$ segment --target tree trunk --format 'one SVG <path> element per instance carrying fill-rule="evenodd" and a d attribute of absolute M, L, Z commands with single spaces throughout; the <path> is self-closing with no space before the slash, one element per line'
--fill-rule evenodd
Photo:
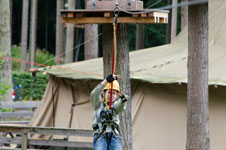
<path fill-rule="evenodd" d="M 6 0 L 0 0 L 0 56 L 3 57 L 10 59 L 11 59 L 11 33 L 10 14 L 10 1 Z M 1 71 L 0 72 L 0 76 L 1 80 L 6 80 L 8 85 L 12 85 L 12 67 L 11 60 L 0 60 L 0 67 Z M 8 101 L 12 100 L 12 94 L 11 89 L 3 100 L 7 100 Z"/>
<path fill-rule="evenodd" d="M 73 61 L 74 53 L 74 49 L 73 51 L 74 47 L 74 24 L 68 24 L 70 23 L 66 24 L 67 25 L 66 36 L 66 51 L 65 49 L 66 53 L 66 63 L 72 63 Z M 68 9 L 75 9 L 75 0 L 68 0 Z"/>
<path fill-rule="evenodd" d="M 56 64 L 58 65 L 62 64 L 62 59 L 63 59 L 62 55 L 64 51 L 64 43 L 63 45 L 64 41 L 63 42 L 64 33 L 63 35 L 64 31 L 63 25 L 61 21 L 60 10 L 64 8 L 64 0 L 57 0 L 57 4 L 56 17 Z"/>
<path fill-rule="evenodd" d="M 84 50 L 85 48 L 84 54 L 85 60 L 96 58 L 98 57 L 98 38 L 94 38 L 98 36 L 98 25 L 96 24 L 86 24 L 85 27 L 85 41 L 90 41 L 86 43 L 85 42 Z M 92 8 L 88 8 L 86 4 L 85 7 L 86 5 L 86 9 L 93 9 L 93 6 Z"/>
<path fill-rule="evenodd" d="M 117 38 L 117 42 L 118 46 L 117 55 L 116 74 L 120 74 L 121 76 L 121 80 L 119 81 L 121 90 L 121 92 L 125 93 L 127 95 L 131 96 L 130 85 L 130 70 L 129 53 L 129 49 L 128 30 L 128 25 L 126 24 L 119 24 Z M 126 111 L 120 116 L 120 123 L 122 136 L 123 150 L 132 150 L 132 126 L 131 107 L 131 101 L 129 100 L 128 99 Z"/>
<path fill-rule="evenodd" d="M 84 44 L 86 45 L 84 46 L 85 50 L 85 60 L 96 58 L 98 57 L 98 37 L 97 39 L 98 33 L 98 25 L 96 24 L 86 24 L 85 27 L 85 41 L 90 41 Z"/>
<path fill-rule="evenodd" d="M 187 137 L 186 150 L 210 150 L 209 131 L 209 125 L 208 120 L 209 122 L 208 101 L 208 3 L 204 3 L 206 4 L 201 4 L 197 5 L 189 6 L 188 27 L 188 58 L 188 76 L 187 99 Z"/>
<path fill-rule="evenodd" d="M 169 9 L 168 20 L 168 24 L 166 26 L 166 44 L 170 43 L 171 41 L 171 26 L 172 18 L 171 20 L 172 16 L 172 9 Z M 167 5 L 171 5 L 172 4 L 172 0 L 167 0 Z"/>
<path fill-rule="evenodd" d="M 187 25 L 188 19 L 188 6 L 185 6 L 181 7 L 181 30 Z M 181 2 L 185 3 L 186 2 L 189 0 L 181 0 Z"/>
<path fill-rule="evenodd" d="M 136 50 L 143 49 L 144 47 L 144 24 L 136 24 Z"/>
<path fill-rule="evenodd" d="M 113 53 L 112 55 L 113 39 L 113 29 L 112 24 L 103 24 L 103 38 L 102 36 L 103 42 L 102 40 L 103 46 L 103 57 L 104 73 L 104 78 L 108 77 L 106 76 L 112 73 L 112 57 Z"/>
<path fill-rule="evenodd" d="M 36 51 L 36 44 L 37 28 L 37 7 L 38 1 L 36 0 L 32 0 L 31 3 L 32 4 L 31 11 L 30 29 L 30 59 L 31 63 L 35 63 Z M 33 68 L 34 68 L 34 64 L 31 64 L 30 67 Z"/>
<path fill-rule="evenodd" d="M 21 38 L 21 60 L 23 61 L 27 61 L 27 56 L 26 58 L 27 53 L 27 49 L 28 37 L 28 21 L 29 5 L 29 0 L 23 0 L 23 6 L 22 19 L 22 23 Z M 21 63 L 21 71 L 25 72 L 26 70 L 26 63 Z"/>
<path fill-rule="evenodd" d="M 130 96 L 130 81 L 129 50 L 128 33 L 126 24 L 119 24 L 118 26 L 117 39 L 117 60 L 115 74 L 117 74 L 121 75 L 121 79 L 119 80 L 121 92 L 122 92 Z M 104 75 L 105 77 L 112 72 L 112 67 L 111 69 L 112 61 L 112 53 L 113 37 L 112 32 L 113 34 L 112 25 L 110 24 L 107 24 L 103 25 L 103 51 L 104 71 Z M 120 116 L 120 121 L 121 121 L 120 125 L 120 129 L 122 134 L 122 138 L 123 150 L 132 150 L 132 131 L 131 110 L 131 101 L 127 101 L 127 108 L 125 112 L 121 115 Z"/>
<path fill-rule="evenodd" d="M 172 0 L 172 6 L 173 4 L 172 13 L 172 20 L 171 24 L 172 22 L 171 27 L 171 41 L 176 37 L 177 27 L 177 6 L 176 8 L 177 4 L 177 0 Z"/>
<path fill-rule="evenodd" d="M 75 28 L 75 40 L 76 38 L 75 42 L 76 48 L 74 52 L 75 52 L 74 57 L 74 61 L 77 62 L 78 60 L 79 54 L 81 47 L 82 46 L 79 46 L 81 43 L 83 39 L 83 33 L 84 29 L 79 28 Z M 81 5 L 81 1 L 80 0 L 76 0 L 76 9 L 82 9 Z M 85 1 L 86 3 L 86 0 Z"/>
<path fill-rule="evenodd" d="M 50 0 L 46 0 L 45 3 L 45 51 L 48 51 L 48 22 L 49 18 L 48 13 L 49 15 L 48 11 L 49 12 L 48 8 L 49 2 L 48 1 Z"/>

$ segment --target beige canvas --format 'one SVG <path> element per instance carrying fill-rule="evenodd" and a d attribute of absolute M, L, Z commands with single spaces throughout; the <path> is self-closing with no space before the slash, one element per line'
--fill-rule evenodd
<path fill-rule="evenodd" d="M 135 150 L 147 150 L 151 149 L 160 150 L 179 150 L 184 149 L 186 141 L 186 84 L 178 85 L 180 84 L 154 84 L 132 80 L 132 106 L 133 138 L 133 146 Z M 54 99 L 54 109 L 53 106 L 53 92 L 46 92 L 43 98 L 48 97 L 47 99 L 43 99 L 42 102 L 30 124 L 33 126 L 39 126 L 60 127 L 80 129 L 91 129 L 92 117 L 92 109 L 89 97 L 90 90 L 100 81 L 90 81 L 84 80 L 76 81 L 59 78 L 55 78 L 53 81 L 51 76 L 50 79 L 49 84 L 47 88 L 52 89 L 52 87 L 60 87 L 55 93 L 59 98 Z M 226 131 L 225 127 L 226 123 L 226 92 L 225 94 L 226 87 L 219 86 L 219 87 L 210 86 L 210 128 L 211 150 L 221 150 L 226 149 L 226 142 L 225 135 Z M 73 136 L 68 138 L 71 141 L 87 141 L 92 142 L 92 138 L 82 138 Z M 75 101 L 75 107 L 72 107 L 73 102 L 72 93 L 76 94 Z M 54 139 L 65 138 L 61 136 L 53 136 Z M 73 93 L 70 89 L 73 84 Z M 36 138 L 40 136 L 32 136 Z M 53 109 L 55 114 L 53 116 Z M 53 119 L 55 123 L 53 126 Z"/>

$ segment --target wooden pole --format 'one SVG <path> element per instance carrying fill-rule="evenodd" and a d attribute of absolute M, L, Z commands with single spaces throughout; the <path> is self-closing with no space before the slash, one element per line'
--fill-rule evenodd
<path fill-rule="evenodd" d="M 22 150 L 27 150 L 27 133 L 23 133 L 22 136 Z"/>

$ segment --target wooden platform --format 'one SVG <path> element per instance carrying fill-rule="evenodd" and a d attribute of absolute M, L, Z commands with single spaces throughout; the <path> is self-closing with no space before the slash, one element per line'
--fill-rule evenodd
<path fill-rule="evenodd" d="M 24 102 L 0 102 L 0 124 L 10 123 L 23 124 L 28 124 L 31 119 L 33 116 L 34 112 L 39 105 L 40 105 L 40 101 L 28 101 Z M 2 112 L 3 110 L 4 109 L 8 110 L 8 112 Z"/>
<path fill-rule="evenodd" d="M 114 17 L 114 10 L 94 9 L 76 9 L 74 10 L 63 10 L 61 11 L 62 21 L 63 23 L 82 24 L 98 24 L 113 23 Z M 129 14 L 120 10 L 115 12 L 120 14 L 119 15 L 117 22 L 120 23 L 126 23 L 145 24 L 154 24 L 152 23 L 164 24 L 168 23 L 168 11 L 162 10 L 160 10 L 144 9 L 142 14 Z M 141 11 L 139 10 L 129 10 L 129 12 L 131 12 L 136 13 Z"/>
<path fill-rule="evenodd" d="M 92 137 L 93 131 L 91 130 L 85 130 L 73 129 L 63 128 L 43 127 L 31 127 L 27 125 L 3 124 L 0 124 L 0 131 L 2 132 L 9 133 L 11 137 L 4 137 L 0 136 L 0 144 L 21 144 L 23 150 L 27 150 L 27 147 L 29 147 L 29 145 L 50 146 L 68 147 L 81 148 L 93 148 L 93 144 L 89 142 L 82 142 L 70 141 L 63 139 L 55 139 L 50 140 L 42 139 L 37 139 L 29 138 L 31 133 L 32 134 L 51 135 L 60 135 L 68 137 L 69 136 L 91 137 Z M 16 133 L 20 133 L 22 137 L 15 137 L 14 134 Z"/>

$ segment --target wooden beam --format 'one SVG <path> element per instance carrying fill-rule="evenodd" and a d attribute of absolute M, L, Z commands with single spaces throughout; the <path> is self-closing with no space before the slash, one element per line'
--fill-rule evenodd
<path fill-rule="evenodd" d="M 28 111 L 22 111 L 20 112 L 0 112 L 0 117 L 22 117 L 29 116 L 29 117 L 33 116 L 34 112 Z"/>
<path fill-rule="evenodd" d="M 68 18 L 73 18 L 74 17 L 74 13 L 73 12 L 69 12 L 67 15 Z"/>
<path fill-rule="evenodd" d="M 0 144 L 21 144 L 22 140 L 22 138 L 16 137 L 17 138 L 12 138 L 0 137 Z"/>
<path fill-rule="evenodd" d="M 62 22 L 65 23 L 82 24 L 98 24 L 113 23 L 113 19 L 115 18 L 111 17 L 107 18 L 108 17 L 85 17 L 81 18 L 62 18 Z M 129 17 L 118 17 L 118 18 L 117 22 L 120 23 L 125 23 L 146 24 L 154 23 L 163 24 L 167 22 L 164 22 L 164 19 L 160 19 L 160 21 L 159 22 L 155 21 L 155 19 L 154 18 L 146 17 L 140 18 L 142 17 L 137 18 Z"/>
<path fill-rule="evenodd" d="M 21 124 L 25 125 L 29 124 L 30 121 L 0 121 L 0 124 Z"/>
<path fill-rule="evenodd" d="M 74 136 L 81 136 L 92 137 L 93 131 L 91 130 L 72 129 L 62 128 L 44 127 L 33 127 L 21 125 L 0 125 L 0 131 L 7 132 L 11 132 L 28 133 L 40 134 L 47 135 L 51 134 L 56 135 Z"/>
<path fill-rule="evenodd" d="M 140 17 L 147 17 L 147 14 L 145 13 L 140 15 L 142 16 Z"/>
<path fill-rule="evenodd" d="M 58 140 L 34 140 L 30 139 L 29 141 L 28 139 L 28 144 L 31 145 L 41 145 L 52 146 L 67 147 L 85 148 L 93 148 L 93 143 L 87 142 L 74 142 L 70 141 Z"/>
<path fill-rule="evenodd" d="M 139 17 L 139 15 L 137 14 L 133 14 L 132 17 Z"/>
<path fill-rule="evenodd" d="M 28 139 L 28 140 L 27 144 L 30 145 L 37 145 L 54 146 L 69 147 L 84 148 L 93 148 L 93 143 L 87 142 L 76 142 L 61 140 L 40 140 Z M 6 143 L 4 144 L 21 144 L 22 138 L 20 137 L 12 138 L 0 137 L 0 143 L 2 144 Z"/>
<path fill-rule="evenodd" d="M 83 13 L 77 13 L 75 14 L 77 18 L 84 17 L 85 17 L 85 14 Z"/>
<path fill-rule="evenodd" d="M 132 12 L 130 13 L 127 13 L 121 10 L 115 12 L 113 9 L 77 9 L 73 10 L 62 10 L 61 12 L 62 18 L 62 22 L 66 23 L 83 24 L 99 24 L 112 23 L 113 21 L 113 14 L 115 13 L 119 13 L 118 22 L 119 23 L 139 23 L 146 24 L 163 23 L 167 23 L 169 11 L 163 10 L 154 10 L 150 9 L 136 10 L 127 10 L 127 11 Z M 70 18 L 69 18 L 64 14 L 68 14 L 69 13 L 74 13 L 76 17 Z M 133 13 L 137 13 L 138 12 L 142 12 L 143 13 L 139 15 L 137 14 L 130 14 Z M 166 21 L 157 21 L 162 19 Z M 148 18 L 146 19 L 144 21 L 144 18 Z"/>
<path fill-rule="evenodd" d="M 22 149 L 23 150 L 27 150 L 27 139 L 28 141 L 27 133 L 23 133 L 22 136 L 22 145 L 21 143 L 22 147 L 21 145 Z"/>
<path fill-rule="evenodd" d="M 35 108 L 39 106 L 40 104 L 40 102 L 0 102 L 0 109 L 3 108 Z"/>
<path fill-rule="evenodd" d="M 104 17 L 111 17 L 111 13 L 109 12 L 104 12 Z"/>
<path fill-rule="evenodd" d="M 21 148 L 15 148 L 5 147 L 1 148 L 0 146 L 0 150 L 21 150 Z M 26 149 L 29 150 L 45 150 L 43 149 Z"/>

